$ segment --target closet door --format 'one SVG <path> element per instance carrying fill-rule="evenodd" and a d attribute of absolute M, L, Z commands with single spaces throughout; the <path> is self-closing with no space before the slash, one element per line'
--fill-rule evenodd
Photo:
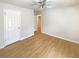
<path fill-rule="evenodd" d="M 21 16 L 20 11 L 13 10 L 5 9 L 4 11 L 5 13 L 4 18 L 4 22 L 5 26 L 4 24 L 5 30 L 5 40 L 4 38 L 5 42 L 5 45 L 7 45 L 15 42 L 19 40 L 20 38 L 20 30 L 21 26 L 20 28 L 21 21 L 20 23 L 21 19 Z"/>

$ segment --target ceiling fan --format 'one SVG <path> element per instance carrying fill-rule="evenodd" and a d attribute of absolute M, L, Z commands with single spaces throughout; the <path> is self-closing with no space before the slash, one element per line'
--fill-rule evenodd
<path fill-rule="evenodd" d="M 33 2 L 32 5 L 33 7 L 31 8 L 38 9 L 50 8 L 50 5 L 52 8 L 52 3 L 51 2 L 53 1 L 47 0 L 37 0 Z"/>

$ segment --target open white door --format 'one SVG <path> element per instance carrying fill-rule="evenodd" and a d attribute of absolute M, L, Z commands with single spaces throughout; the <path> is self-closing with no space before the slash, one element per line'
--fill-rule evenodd
<path fill-rule="evenodd" d="M 4 21 L 5 35 L 5 40 L 4 38 L 5 42 L 5 45 L 7 45 L 15 42 L 19 40 L 20 38 L 20 30 L 21 26 L 20 28 L 21 20 L 21 15 L 20 11 L 13 10 L 7 9 L 4 10 L 5 14 L 4 12 L 5 16 L 4 14 Z"/>

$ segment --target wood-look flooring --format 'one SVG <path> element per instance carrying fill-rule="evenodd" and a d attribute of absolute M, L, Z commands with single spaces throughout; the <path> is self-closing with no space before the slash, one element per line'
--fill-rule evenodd
<path fill-rule="evenodd" d="M 61 39 L 51 36 L 44 34 L 38 34 L 40 35 L 33 36 L 21 41 L 19 41 L 4 48 L 0 50 L 0 57 L 5 58 L 23 58 L 21 57 L 26 58 L 78 58 L 79 56 L 79 44 L 73 43 L 68 41 L 64 41 L 66 40 Z"/>

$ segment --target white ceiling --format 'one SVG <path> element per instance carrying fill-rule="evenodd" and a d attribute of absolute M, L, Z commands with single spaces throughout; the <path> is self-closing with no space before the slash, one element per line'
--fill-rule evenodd
<path fill-rule="evenodd" d="M 34 1 L 32 0 L 0 0 L 0 2 L 9 3 L 15 5 L 22 7 L 27 7 Z"/>
<path fill-rule="evenodd" d="M 5 3 L 9 3 L 14 5 L 17 5 L 18 6 L 27 8 L 26 7 L 29 7 L 29 8 L 32 7 L 32 4 L 35 2 L 35 0 L 0 0 L 0 2 L 5 2 Z M 48 0 L 50 2 L 46 4 L 49 5 L 51 4 L 53 7 L 56 7 L 56 6 L 66 6 L 66 5 L 69 6 L 69 5 L 78 5 L 79 4 L 79 0 Z M 37 0 L 36 0 L 37 1 Z"/>

